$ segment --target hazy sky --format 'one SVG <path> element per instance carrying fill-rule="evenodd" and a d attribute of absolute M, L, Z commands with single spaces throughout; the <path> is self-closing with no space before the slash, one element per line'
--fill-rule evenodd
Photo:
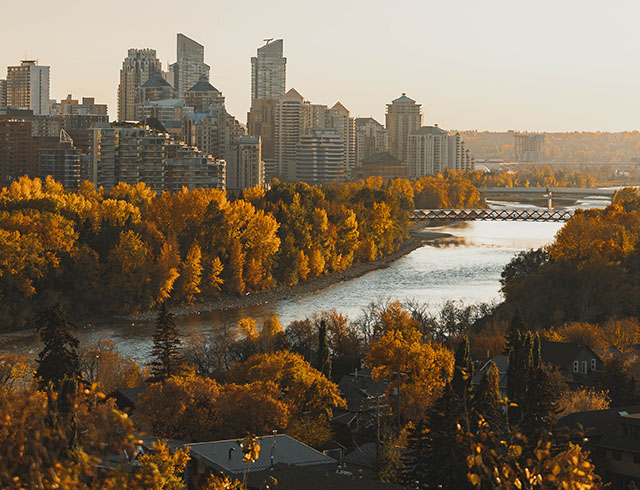
<path fill-rule="evenodd" d="M 175 61 L 176 35 L 179 31 L 205 45 L 205 60 L 211 67 L 211 81 L 225 95 L 228 111 L 244 122 L 250 101 L 250 59 L 265 38 L 283 38 L 287 67 L 287 88 L 294 87 L 312 103 L 332 104 L 339 100 L 356 116 L 372 116 L 384 123 L 385 104 L 404 92 L 422 104 L 425 124 L 437 123 L 447 129 L 508 130 L 631 130 L 640 128 L 640 66 L 638 62 L 640 3 L 636 0 L 535 0 L 457 0 L 385 0 L 267 0 L 257 1 L 181 0 L 142 2 L 131 0 L 2 0 L 3 23 L 0 32 L 0 79 L 6 76 L 5 66 L 17 64 L 26 56 L 51 66 L 51 98 L 95 96 L 98 102 L 108 102 L 110 117 L 116 117 L 116 93 L 121 63 L 129 48 L 153 47 L 164 64 Z"/>

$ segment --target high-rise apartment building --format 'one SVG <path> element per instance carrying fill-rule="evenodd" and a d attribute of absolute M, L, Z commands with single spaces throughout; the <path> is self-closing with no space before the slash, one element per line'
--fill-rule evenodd
<path fill-rule="evenodd" d="M 544 157 L 543 147 L 545 139 L 545 134 L 525 133 L 514 133 L 514 137 L 515 161 L 520 162 L 538 162 L 543 161 Z"/>
<path fill-rule="evenodd" d="M 0 187 L 6 185 L 24 175 L 36 176 L 38 169 L 37 152 L 37 148 L 32 136 L 31 122 L 8 118 L 6 119 L 0 119 Z"/>
<path fill-rule="evenodd" d="M 145 182 L 155 192 L 169 191 L 178 191 L 184 186 L 190 189 L 202 187 L 225 189 L 225 162 L 207 155 L 195 148 L 173 139 L 165 133 L 161 133 L 146 127 L 111 127 L 92 129 L 92 149 L 90 178 L 96 184 L 109 190 L 119 182 L 135 185 L 139 182 Z"/>
<path fill-rule="evenodd" d="M 67 98 L 60 101 L 59 108 L 59 114 L 63 116 L 70 115 L 87 115 L 108 116 L 108 109 L 106 104 L 95 104 L 95 98 L 91 97 L 83 97 L 81 103 L 77 100 L 72 98 L 72 94 L 68 94 Z"/>
<path fill-rule="evenodd" d="M 177 61 L 170 66 L 170 70 L 174 75 L 174 86 L 177 91 L 178 97 L 184 97 L 185 92 L 195 85 L 200 79 L 203 74 L 208 82 L 210 73 L 210 66 L 204 63 L 204 46 L 189 38 L 180 32 L 177 36 Z"/>
<path fill-rule="evenodd" d="M 259 137 L 241 137 L 238 142 L 237 149 L 237 153 L 231 162 L 227 162 L 227 169 L 226 184 L 228 190 L 239 191 L 256 186 L 264 186 L 264 167 L 261 155 L 261 143 Z"/>
<path fill-rule="evenodd" d="M 382 124 L 370 117 L 355 119 L 356 149 L 356 162 L 358 166 L 364 159 L 369 157 L 374 154 L 387 152 L 389 148 L 388 133 Z"/>
<path fill-rule="evenodd" d="M 255 99 L 247 116 L 247 128 L 249 136 L 261 137 L 261 146 L 262 158 L 266 164 L 272 167 L 275 159 L 275 138 L 276 112 L 278 105 L 278 99 Z"/>
<path fill-rule="evenodd" d="M 296 175 L 298 180 L 303 181 L 311 185 L 315 185 L 338 181 L 344 181 L 346 177 L 344 162 L 344 142 L 339 130 L 324 128 L 311 128 L 300 138 L 298 156 L 297 154 Z"/>
<path fill-rule="evenodd" d="M 201 75 L 199 81 L 185 92 L 184 96 L 186 103 L 186 105 L 192 107 L 195 113 L 208 113 L 212 108 L 217 107 L 223 108 L 225 104 L 225 99 L 220 92 L 212 85 L 209 82 L 205 75 Z"/>
<path fill-rule="evenodd" d="M 0 109 L 5 109 L 7 106 L 7 85 L 6 80 L 0 79 Z"/>
<path fill-rule="evenodd" d="M 277 99 L 281 97 L 285 94 L 286 86 L 286 59 L 283 55 L 283 40 L 279 39 L 274 41 L 269 40 L 266 45 L 258 48 L 256 57 L 251 57 L 251 104 L 257 99 Z"/>
<path fill-rule="evenodd" d="M 120 82 L 118 88 L 118 121 L 133 121 L 138 119 L 136 112 L 136 106 L 138 102 L 139 90 L 144 83 L 152 77 L 161 73 L 162 69 L 162 65 L 156 55 L 156 51 L 152 49 L 128 49 L 128 56 L 124 59 L 120 73 Z"/>
<path fill-rule="evenodd" d="M 328 127 L 337 130 L 343 139 L 344 151 L 343 161 L 346 174 L 349 175 L 356 164 L 356 151 L 355 128 L 355 119 L 351 117 L 349 111 L 339 101 L 329 110 L 330 123 Z"/>
<path fill-rule="evenodd" d="M 310 105 L 299 92 L 292 88 L 282 97 L 278 101 L 275 117 L 275 157 L 273 163 L 265 161 L 266 167 L 265 171 L 267 182 L 275 177 L 284 180 L 295 180 L 297 175 L 295 168 L 297 160 L 300 138 L 310 126 Z"/>
<path fill-rule="evenodd" d="M 39 151 L 39 171 L 40 177 L 44 179 L 48 176 L 54 178 L 57 182 L 62 183 L 65 188 L 74 189 L 78 187 L 81 179 L 81 151 L 74 146 L 73 139 L 63 129 L 57 141 L 47 142 L 43 142 Z"/>
<path fill-rule="evenodd" d="M 408 150 L 409 135 L 421 127 L 422 121 L 421 105 L 403 93 L 401 97 L 393 100 L 391 104 L 387 104 L 386 123 L 386 127 L 389 134 L 389 153 L 404 162 L 408 162 Z"/>
<path fill-rule="evenodd" d="M 50 75 L 50 66 L 39 66 L 35 60 L 23 60 L 20 66 L 7 66 L 7 107 L 19 109 L 27 109 L 32 110 L 34 115 L 49 115 Z"/>
<path fill-rule="evenodd" d="M 450 134 L 437 126 L 420 127 L 409 136 L 408 155 L 408 163 L 409 177 L 414 178 L 441 173 L 446 170 L 466 171 L 475 169 L 475 162 L 465 144 L 458 133 Z"/>

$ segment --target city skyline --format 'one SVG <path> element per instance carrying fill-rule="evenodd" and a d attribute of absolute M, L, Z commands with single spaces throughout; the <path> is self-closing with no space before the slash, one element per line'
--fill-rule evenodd
<path fill-rule="evenodd" d="M 392 6 L 374 0 L 366 10 L 357 2 L 346 4 L 330 0 L 321 7 L 290 1 L 277 1 L 270 4 L 217 5 L 198 1 L 189 2 L 185 15 L 165 15 L 172 3 L 160 0 L 153 12 L 141 6 L 118 0 L 83 11 L 84 3 L 69 0 L 53 3 L 34 0 L 4 6 L 9 19 L 23 18 L 34 10 L 28 36 L 22 23 L 8 23 L 0 36 L 0 62 L 4 68 L 30 57 L 51 68 L 51 98 L 61 99 L 71 92 L 77 97 L 90 96 L 108 104 L 111 119 L 117 116 L 116 97 L 120 66 L 129 48 L 155 48 L 165 70 L 175 61 L 175 34 L 181 32 L 205 46 L 205 61 L 211 68 L 211 83 L 226 95 L 228 110 L 244 122 L 250 103 L 251 59 L 266 38 L 284 38 L 284 55 L 287 59 L 287 90 L 293 87 L 314 103 L 332 104 L 339 99 L 355 116 L 384 120 L 385 105 L 404 92 L 423 106 L 424 123 L 455 129 L 553 131 L 614 131 L 639 129 L 635 116 L 640 110 L 640 102 L 633 91 L 640 82 L 640 69 L 630 62 L 638 36 L 632 22 L 640 6 L 625 2 L 539 2 L 534 10 L 504 1 L 464 2 L 452 6 L 427 2 L 404 2 Z M 75 20 L 73 30 L 60 29 L 57 23 L 70 17 Z"/>

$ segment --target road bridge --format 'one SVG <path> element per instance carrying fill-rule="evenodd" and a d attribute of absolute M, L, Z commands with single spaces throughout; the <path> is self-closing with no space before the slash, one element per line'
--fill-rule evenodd
<path fill-rule="evenodd" d="M 550 190 L 554 196 L 599 196 L 612 198 L 616 190 L 612 189 L 590 188 L 570 188 L 552 187 L 548 188 L 544 187 L 489 187 L 485 188 L 478 188 L 478 191 L 484 196 L 500 194 L 501 195 L 507 194 L 512 195 L 537 196 L 547 196 Z"/>
<path fill-rule="evenodd" d="M 502 208 L 500 209 L 415 209 L 410 219 L 413 221 L 522 221 L 545 222 L 565 222 L 573 216 L 574 211 L 569 209 L 516 209 Z"/>

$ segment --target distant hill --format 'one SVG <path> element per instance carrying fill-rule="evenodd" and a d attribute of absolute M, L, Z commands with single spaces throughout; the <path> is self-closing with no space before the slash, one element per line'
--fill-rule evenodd
<path fill-rule="evenodd" d="M 546 162 L 577 163 L 629 163 L 634 159 L 640 157 L 640 131 L 614 133 L 606 132 L 585 132 L 545 133 L 544 153 Z M 460 131 L 462 137 L 475 159 L 502 159 L 506 161 L 514 160 L 514 139 L 513 132 L 494 132 Z"/>

